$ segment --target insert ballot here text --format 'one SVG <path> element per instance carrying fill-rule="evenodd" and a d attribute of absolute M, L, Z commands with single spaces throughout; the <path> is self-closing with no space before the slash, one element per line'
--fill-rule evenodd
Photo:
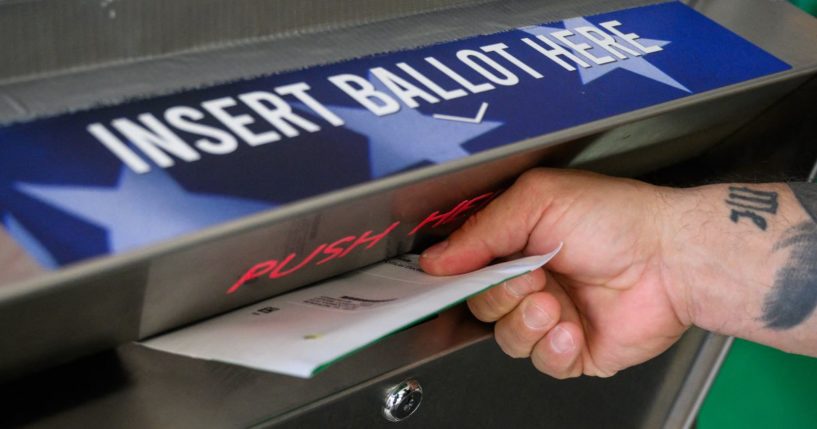
<path fill-rule="evenodd" d="M 330 85 L 373 114 L 372 120 L 398 112 L 402 109 L 415 109 L 424 104 L 435 104 L 516 85 L 523 79 L 548 79 L 542 65 L 523 61 L 515 52 L 521 49 L 534 50 L 544 62 L 554 63 L 567 72 L 628 60 L 663 50 L 660 46 L 641 43 L 639 34 L 626 31 L 626 26 L 617 20 L 609 20 L 598 24 L 572 28 L 518 39 L 518 46 L 501 43 L 486 44 L 475 49 L 460 49 L 453 53 L 454 60 L 442 60 L 433 56 L 423 58 L 425 71 L 408 62 L 398 62 L 388 67 L 379 66 L 368 69 L 368 75 L 343 73 L 324 76 Z M 195 105 L 176 105 L 157 112 L 146 112 L 88 124 L 86 130 L 132 171 L 141 174 L 149 172 L 153 167 L 168 168 L 179 162 L 194 162 L 205 156 L 229 155 L 243 145 L 254 147 L 292 138 L 304 133 L 317 133 L 328 127 L 344 127 L 344 119 L 333 111 L 312 91 L 313 86 L 308 80 L 274 87 L 271 91 L 258 90 L 206 100 Z M 464 66 L 468 72 L 460 72 Z"/>

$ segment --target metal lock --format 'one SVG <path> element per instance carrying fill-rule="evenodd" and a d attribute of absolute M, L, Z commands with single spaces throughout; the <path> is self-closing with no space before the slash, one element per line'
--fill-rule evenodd
<path fill-rule="evenodd" d="M 383 414 L 386 419 L 393 422 L 398 422 L 407 418 L 418 409 L 422 401 L 423 389 L 417 380 L 413 379 L 407 379 L 388 390 L 385 399 Z"/>

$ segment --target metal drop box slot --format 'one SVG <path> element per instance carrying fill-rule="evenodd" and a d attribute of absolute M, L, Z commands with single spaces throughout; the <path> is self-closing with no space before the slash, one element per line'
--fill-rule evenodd
<path fill-rule="evenodd" d="M 738 158 L 750 136 L 774 134 L 792 121 L 815 88 L 813 77 L 817 68 L 817 21 L 784 2 L 760 0 L 739 2 L 704 0 L 684 3 L 791 66 L 785 71 L 563 129 L 450 162 L 432 165 L 318 195 L 257 216 L 128 253 L 81 262 L 50 273 L 0 285 L 0 365 L 6 409 L 2 426 L 69 427 L 377 427 L 398 424 L 419 427 L 688 427 L 728 347 L 729 339 L 692 329 L 674 347 L 657 358 L 607 379 L 554 380 L 536 373 L 529 362 L 504 357 L 492 341 L 491 327 L 477 321 L 461 306 L 391 336 L 306 380 L 157 352 L 130 342 L 411 250 L 418 250 L 446 234 L 456 223 L 410 239 L 385 243 L 371 252 L 351 253 L 341 262 L 290 276 L 273 290 L 255 286 L 231 304 L 209 304 L 193 293 L 196 284 L 211 278 L 235 279 L 237 266 L 294 251 L 304 254 L 330 236 L 385 230 L 398 217 L 406 233 L 431 212 L 451 210 L 461 202 L 509 184 L 519 173 L 538 165 L 582 168 L 618 175 L 659 177 L 676 185 L 742 168 L 722 160 Z M 353 1 L 324 3 L 289 1 L 208 2 L 120 0 L 91 5 L 82 1 L 27 0 L 0 5 L 0 48 L 15 60 L 0 64 L 0 123 L 9 123 L 257 76 L 549 22 L 652 4 L 635 0 L 585 1 Z M 419 408 L 408 418 L 395 424 L 382 416 L 387 390 L 410 378 L 423 386 Z M 692 174 L 671 167 L 702 155 L 716 171 Z M 58 35 L 30 26 L 35 20 L 74 25 Z"/>

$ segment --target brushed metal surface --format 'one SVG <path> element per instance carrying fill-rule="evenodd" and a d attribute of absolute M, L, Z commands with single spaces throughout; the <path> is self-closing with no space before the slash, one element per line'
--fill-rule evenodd
<path fill-rule="evenodd" d="M 0 374 L 17 378 L 26 371 L 63 362 L 94 351 L 110 350 L 2 384 L 3 403 L 8 412 L 0 417 L 0 426 L 56 427 L 295 427 L 305 425 L 379 425 L 382 389 L 409 376 L 418 376 L 428 392 L 422 409 L 406 423 L 419 426 L 467 423 L 477 426 L 527 425 L 645 427 L 690 413 L 687 398 L 702 390 L 706 373 L 714 366 L 723 344 L 693 330 L 667 354 L 609 380 L 585 379 L 559 384 L 535 373 L 527 362 L 504 358 L 490 339 L 490 328 L 471 319 L 461 308 L 396 335 L 330 368 L 313 380 L 299 380 L 227 365 L 168 355 L 123 342 L 204 316 L 164 300 L 154 288 L 175 281 L 195 285 L 195 275 L 180 277 L 186 264 L 224 257 L 249 258 L 254 254 L 231 247 L 231 241 L 272 239 L 285 242 L 292 228 L 322 214 L 329 231 L 366 214 L 374 226 L 396 213 L 417 216 L 506 182 L 534 164 L 573 165 L 630 176 L 694 156 L 742 127 L 813 74 L 817 65 L 817 25 L 782 1 L 747 0 L 742 2 L 692 1 L 692 6 L 795 66 L 792 71 L 573 128 L 441 166 L 427 168 L 287 206 L 281 210 L 209 230 L 197 236 L 111 258 L 89 262 L 41 278 L 0 288 L 0 325 L 6 334 L 0 341 Z M 176 55 L 111 66 L 103 57 L 95 68 L 38 79 L 33 76 L 0 85 L 0 122 L 18 120 L 210 83 L 369 53 L 644 3 L 633 1 L 578 2 L 523 0 L 472 5 L 393 20 L 312 33 L 283 40 L 253 40 L 230 47 Z M 350 265 L 293 280 L 276 293 L 425 243 L 404 242 L 383 252 L 348 261 Z M 476 374 L 486 376 L 495 388 L 479 390 L 475 403 L 456 402 L 452 392 L 470 387 Z M 223 275 L 230 261 L 201 270 L 201 276 Z M 445 410 L 465 410 L 463 420 L 446 420 Z M 373 214 L 348 211 L 354 206 L 368 207 Z M 594 403 L 594 415 L 578 397 Z M 246 303 L 262 298 L 267 292 L 257 292 Z M 182 285 L 177 299 L 188 298 Z M 541 398 L 552 407 L 538 406 Z M 100 292 L 104 300 L 89 297 Z"/>
<path fill-rule="evenodd" d="M 442 42 L 479 34 L 492 33 L 516 27 L 657 2 L 653 0 L 496 1 L 468 0 L 347 0 L 340 2 L 285 0 L 172 0 L 24 0 L 0 5 L 0 52 L 12 60 L 0 65 L 0 95 L 0 124 L 124 101 L 133 98 L 177 92 L 181 90 L 379 53 Z M 109 7 L 132 10 L 118 19 L 130 21 L 124 24 L 106 18 Z M 58 38 L 53 33 L 62 30 Z"/>
<path fill-rule="evenodd" d="M 417 378 L 424 387 L 424 402 L 414 415 L 400 424 L 410 427 L 592 427 L 627 428 L 646 427 L 647 418 L 654 409 L 665 411 L 673 398 L 656 395 L 660 391 L 677 392 L 687 373 L 697 366 L 708 369 L 713 363 L 697 359 L 705 333 L 691 330 L 677 345 L 656 359 L 608 379 L 586 378 L 562 382 L 537 373 L 528 360 L 513 360 L 503 354 L 493 341 L 489 326 L 477 321 L 460 305 L 434 319 L 398 333 L 328 368 L 310 381 L 262 372 L 222 363 L 199 360 L 164 353 L 131 344 L 3 385 L 0 395 L 5 407 L 0 417 L 1 427 L 55 428 L 70 427 L 102 428 L 305 427 L 327 427 L 350 428 L 389 426 L 381 414 L 384 390 L 409 377 Z"/>
<path fill-rule="evenodd" d="M 217 276 L 233 276 L 254 262 L 259 252 L 272 243 L 280 247 L 305 218 L 320 217 L 326 234 L 345 235 L 347 226 L 363 217 L 372 229 L 388 225 L 396 214 L 418 217 L 508 182 L 517 174 L 534 165 L 577 165 L 588 169 L 633 175 L 694 155 L 740 127 L 782 95 L 788 93 L 814 72 L 817 62 L 815 22 L 802 19 L 803 14 L 783 2 L 752 0 L 740 3 L 740 14 L 710 1 L 693 4 L 713 18 L 795 66 L 790 71 L 560 131 L 442 165 L 428 167 L 285 206 L 277 210 L 206 230 L 196 235 L 112 257 L 94 260 L 28 280 L 0 287 L 0 313 L 20 316 L 0 318 L 9 334 L 0 340 L 0 349 L 14 351 L 0 356 L 0 378 L 116 345 L 125 340 L 152 335 L 166 329 L 267 297 L 427 243 L 406 241 L 385 246 L 382 250 L 345 259 L 345 263 L 293 276 L 272 288 L 258 288 L 231 303 L 214 302 L 198 308 L 196 286 Z M 0 93 L 13 94 L 16 100 L 43 101 L 39 106 L 24 109 L 29 113 L 46 114 L 102 102 L 110 90 L 123 97 L 178 89 L 200 78 L 210 82 L 301 65 L 522 25 L 630 6 L 639 2 L 627 1 L 584 2 L 519 0 L 484 4 L 308 35 L 288 40 L 263 41 L 230 49 L 195 53 L 200 62 L 188 62 L 187 54 L 144 63 L 112 67 L 1 86 Z M 95 317 L 86 316 L 89 290 L 105 282 L 120 285 L 98 309 Z M 790 38 L 765 38 L 764 28 L 753 24 L 753 16 L 787 29 Z M 298 244 L 304 248 L 328 237 L 317 236 Z M 50 296 L 60 296 L 60 310 L 55 313 Z M 639 136 L 637 146 L 625 141 L 633 134 Z M 642 156 L 642 147 L 648 146 L 650 156 Z M 277 253 L 301 250 L 280 248 Z"/>

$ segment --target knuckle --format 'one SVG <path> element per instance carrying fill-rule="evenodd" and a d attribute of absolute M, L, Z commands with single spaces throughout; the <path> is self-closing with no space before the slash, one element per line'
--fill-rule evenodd
<path fill-rule="evenodd" d="M 464 221 L 462 225 L 457 232 L 460 234 L 468 234 L 478 228 L 478 226 L 482 223 L 484 216 L 484 211 L 480 210 L 472 214 Z"/>
<path fill-rule="evenodd" d="M 542 270 L 536 270 L 531 272 L 507 281 L 502 284 L 501 293 L 503 301 L 515 303 L 536 292 L 543 290 L 545 285 L 544 276 L 539 274 Z"/>
<path fill-rule="evenodd" d="M 520 304 L 524 300 L 527 295 L 520 296 L 511 290 L 511 286 L 509 282 L 505 282 L 501 285 L 493 288 L 491 292 L 497 309 L 501 310 L 503 314 L 510 312 Z"/>
<path fill-rule="evenodd" d="M 532 330 L 526 326 L 522 323 L 519 323 L 520 326 L 516 329 L 513 330 L 513 335 L 516 341 L 519 343 L 528 345 L 528 348 L 532 348 L 535 343 L 545 335 L 541 332 Z"/>
<path fill-rule="evenodd" d="M 483 306 L 483 312 L 486 317 L 493 319 L 493 321 L 504 315 L 504 312 L 500 301 L 498 300 L 494 291 L 497 288 L 493 288 L 484 292 L 480 295 Z"/>
<path fill-rule="evenodd" d="M 541 168 L 534 168 L 523 173 L 517 180 L 515 186 L 525 189 L 531 189 L 539 186 L 542 182 L 546 175 L 545 170 Z"/>
<path fill-rule="evenodd" d="M 531 354 L 531 360 L 534 367 L 539 371 L 549 376 L 560 380 L 578 377 L 582 374 L 582 365 L 577 356 L 563 356 L 553 355 L 549 350 L 544 340 L 535 346 Z"/>
<path fill-rule="evenodd" d="M 496 319 L 490 310 L 488 310 L 489 306 L 486 305 L 484 297 L 478 296 L 467 300 L 467 305 L 472 314 L 479 320 L 483 322 L 494 322 Z"/>
<path fill-rule="evenodd" d="M 524 358 L 529 357 L 533 346 L 538 339 L 540 335 L 531 332 L 524 328 L 520 328 L 520 324 L 511 317 L 507 317 L 500 320 L 495 327 L 495 338 L 504 352 L 508 355 L 515 358 Z"/>
<path fill-rule="evenodd" d="M 501 285 L 492 288 L 473 297 L 467 300 L 468 305 L 475 317 L 484 322 L 494 322 L 504 316 L 516 306 L 516 302 L 509 298 Z"/>

